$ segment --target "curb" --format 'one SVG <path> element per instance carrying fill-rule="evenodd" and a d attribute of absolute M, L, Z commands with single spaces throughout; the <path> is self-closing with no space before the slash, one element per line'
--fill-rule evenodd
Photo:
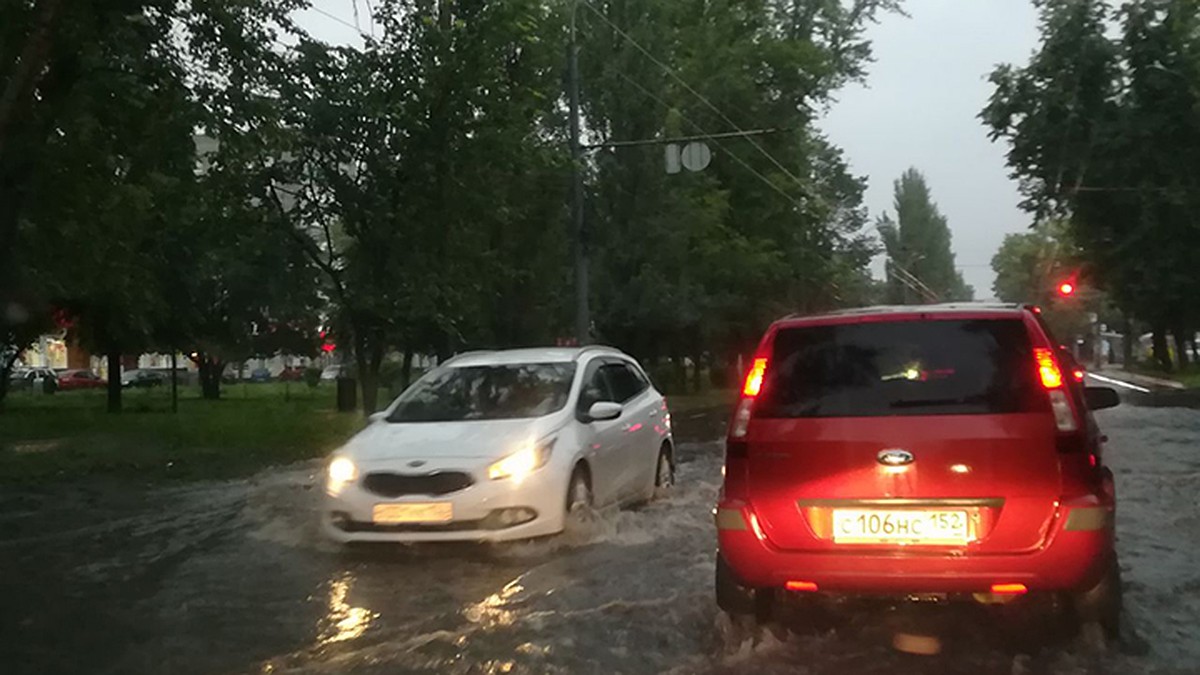
<path fill-rule="evenodd" d="M 1177 381 L 1129 372 L 1123 369 L 1111 368 L 1098 371 L 1106 376 L 1136 384 L 1143 386 L 1179 390 L 1184 390 L 1188 388 L 1185 385 Z"/>

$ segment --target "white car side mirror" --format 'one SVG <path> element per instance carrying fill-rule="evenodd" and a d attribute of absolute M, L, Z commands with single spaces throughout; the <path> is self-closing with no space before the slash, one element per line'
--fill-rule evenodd
<path fill-rule="evenodd" d="M 608 401 L 600 401 L 593 404 L 588 411 L 588 417 L 590 421 L 600 421 L 616 419 L 621 415 L 623 408 L 620 404 Z"/>
<path fill-rule="evenodd" d="M 373 424 L 381 421 L 385 419 L 387 415 L 387 411 L 380 411 L 372 413 L 368 416 L 368 423 Z"/>

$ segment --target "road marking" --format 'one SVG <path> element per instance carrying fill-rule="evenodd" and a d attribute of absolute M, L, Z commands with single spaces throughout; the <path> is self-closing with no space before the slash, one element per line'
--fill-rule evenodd
<path fill-rule="evenodd" d="M 1143 393 L 1150 393 L 1150 389 L 1135 385 L 1122 381 L 1089 372 L 1085 374 L 1102 382 L 1124 387 Z"/>

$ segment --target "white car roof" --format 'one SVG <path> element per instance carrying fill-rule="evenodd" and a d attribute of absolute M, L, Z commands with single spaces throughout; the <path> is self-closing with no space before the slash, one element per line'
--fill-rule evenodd
<path fill-rule="evenodd" d="M 449 367 L 461 367 L 537 363 L 568 363 L 576 360 L 585 353 L 594 353 L 624 356 L 624 353 L 614 348 L 601 346 L 588 346 L 586 347 L 550 347 L 468 352 L 455 356 L 444 364 Z"/>

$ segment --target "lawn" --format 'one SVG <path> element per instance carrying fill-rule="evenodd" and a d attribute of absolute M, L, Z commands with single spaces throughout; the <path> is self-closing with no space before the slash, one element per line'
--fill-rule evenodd
<path fill-rule="evenodd" d="M 248 475 L 262 468 L 327 455 L 365 424 L 360 413 L 336 413 L 334 388 L 329 382 L 312 389 L 302 383 L 235 384 L 223 387 L 221 400 L 201 400 L 197 387 L 181 387 L 178 413 L 172 413 L 169 387 L 123 391 L 123 413 L 113 415 L 105 412 L 105 393 L 97 390 L 38 395 L 27 392 L 10 392 L 0 413 L 0 484 L 34 484 L 96 476 L 105 476 L 151 482 L 227 478 Z M 706 440 L 719 436 L 735 393 L 730 390 L 712 390 L 698 394 L 667 396 L 679 440 Z"/>
<path fill-rule="evenodd" d="M 1183 370 L 1177 370 L 1168 373 L 1153 367 L 1149 364 L 1144 363 L 1136 365 L 1128 369 L 1134 372 L 1154 377 L 1172 380 L 1179 382 L 1189 389 L 1195 389 L 1200 388 L 1200 365 L 1191 365 L 1187 368 Z"/>
<path fill-rule="evenodd" d="M 329 453 L 364 424 L 360 413 L 335 413 L 335 391 L 327 382 L 314 390 L 301 383 L 237 384 L 224 388 L 222 400 L 201 400 L 196 387 L 180 388 L 178 413 L 171 413 L 169 388 L 124 391 L 123 412 L 115 415 L 106 413 L 104 391 L 61 392 L 51 396 L 11 392 L 0 415 L 0 483 L 34 483 L 99 475 L 126 477 L 149 481 L 224 478 L 246 475 L 266 466 L 322 456 Z"/>

